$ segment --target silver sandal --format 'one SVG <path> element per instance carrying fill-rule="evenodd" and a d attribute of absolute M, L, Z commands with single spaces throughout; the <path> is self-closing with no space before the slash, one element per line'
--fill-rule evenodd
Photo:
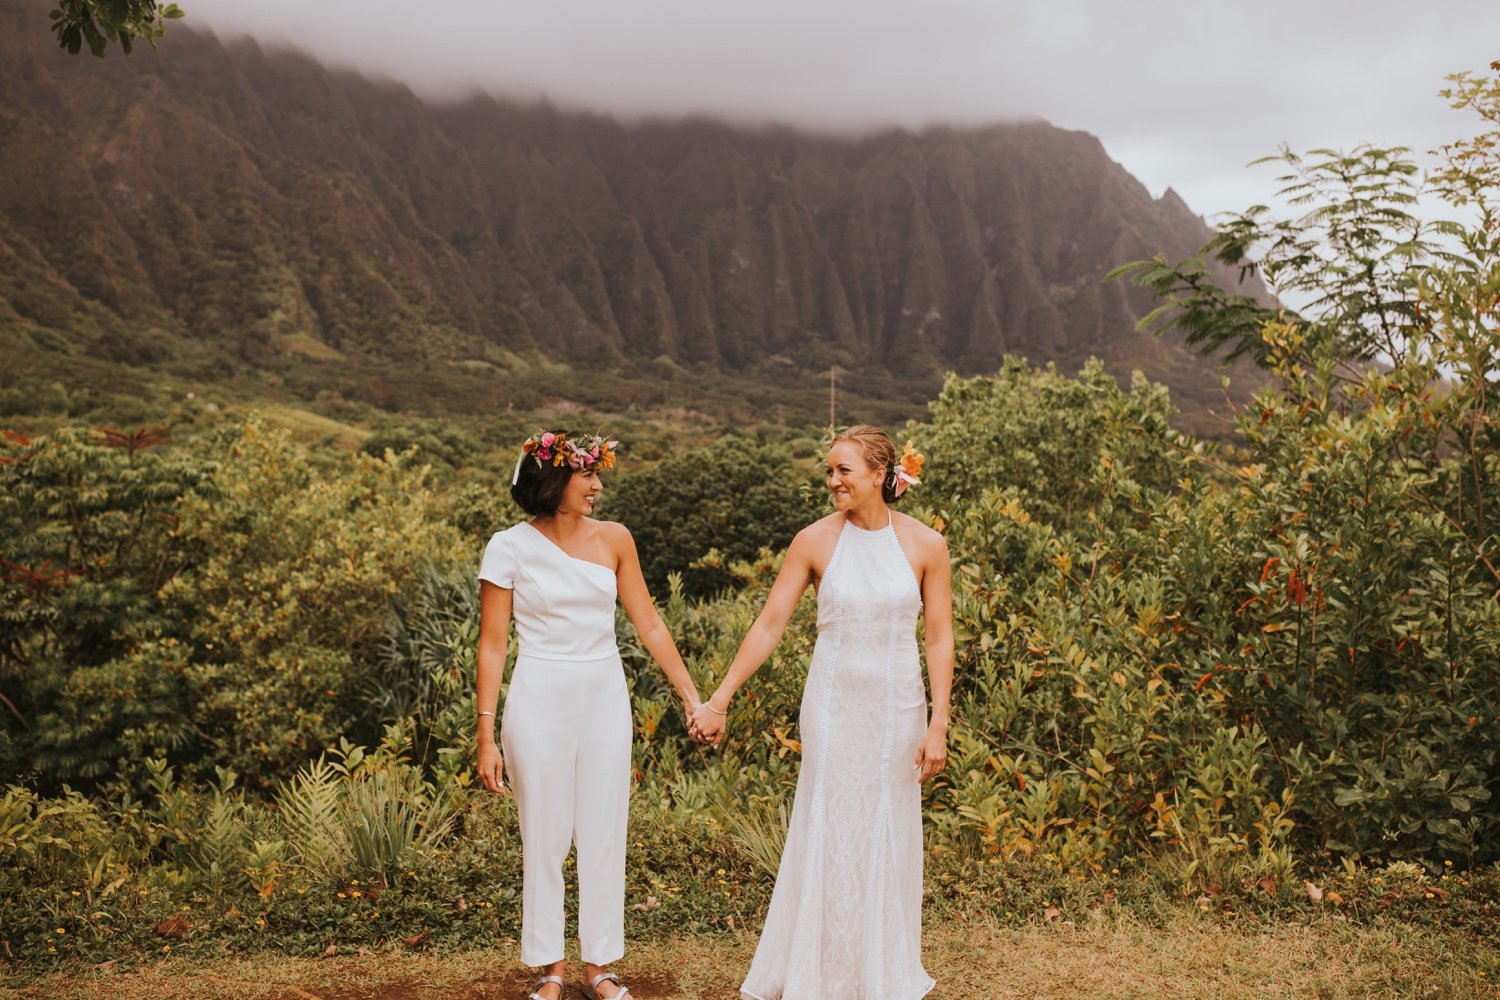
<path fill-rule="evenodd" d="M 535 984 L 532 991 L 528 996 L 526 1000 L 546 1000 L 538 992 L 544 985 L 555 984 L 561 987 L 558 1000 L 566 1000 L 567 994 L 566 984 L 563 978 L 558 976 L 543 976 Z"/>
<path fill-rule="evenodd" d="M 595 976 L 586 988 L 586 997 L 590 1000 L 602 1000 L 597 993 L 597 986 L 605 981 L 611 981 L 620 989 L 611 1000 L 635 1000 L 627 988 L 623 987 L 617 975 L 607 970 Z"/>

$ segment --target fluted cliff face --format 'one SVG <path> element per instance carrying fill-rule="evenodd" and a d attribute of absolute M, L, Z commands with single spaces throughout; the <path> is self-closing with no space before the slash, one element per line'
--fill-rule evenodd
<path fill-rule="evenodd" d="M 161 53 L 94 61 L 58 53 L 33 6 L 0 2 L 0 329 L 11 344 L 145 362 L 181 350 L 251 361 L 283 353 L 422 361 L 496 358 L 539 350 L 589 358 L 658 357 L 737 368 L 767 363 L 880 365 L 896 372 L 991 369 L 1004 352 L 1072 360 L 1093 353 L 1174 382 L 1188 355 L 1131 329 L 1150 304 L 1137 292 L 1100 280 L 1112 265 L 1157 252 L 1186 257 L 1207 239 L 1206 226 L 1173 194 L 1155 200 L 1088 135 L 1037 123 L 840 138 L 695 122 L 633 124 L 480 98 L 446 106 L 422 101 L 403 87 L 326 69 L 304 56 L 174 28 Z"/>

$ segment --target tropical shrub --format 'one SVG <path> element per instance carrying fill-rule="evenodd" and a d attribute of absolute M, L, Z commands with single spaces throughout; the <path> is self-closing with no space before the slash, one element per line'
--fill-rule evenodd
<path fill-rule="evenodd" d="M 193 559 L 179 533 L 179 503 L 192 492 L 212 493 L 215 463 L 172 447 L 165 428 L 125 431 L 67 428 L 35 440 L 7 433 L 0 449 L 0 765 L 9 775 L 35 770 L 49 790 L 61 779 L 95 781 L 110 773 L 116 760 L 151 746 L 178 749 L 190 738 L 190 723 L 180 714 L 180 679 L 175 670 L 176 650 L 163 642 L 180 624 L 159 594 Z M 122 660 L 145 656 L 148 649 L 157 651 L 161 668 L 143 672 L 119 666 Z M 89 720 L 73 726 L 69 714 Z"/>
<path fill-rule="evenodd" d="M 13 773 L 32 768 L 51 787 L 61 780 L 144 782 L 141 761 L 162 756 L 202 777 L 225 765 L 263 789 L 345 734 L 375 736 L 379 725 L 362 713 L 365 667 L 387 623 L 390 606 L 425 563 L 457 550 L 457 534 L 438 519 L 421 470 L 361 454 L 321 467 L 286 435 L 251 423 L 225 437 L 198 445 L 214 459 L 167 449 L 161 432 L 92 434 L 68 429 L 36 442 L 14 441 L 0 472 L 7 486 L 0 513 L 6 524 L 4 640 L 0 675 L 11 710 L 5 737 Z"/>
<path fill-rule="evenodd" d="M 665 593 L 669 573 L 681 574 L 684 593 L 694 597 L 708 596 L 734 584 L 731 564 L 756 558 L 761 548 L 784 549 L 798 530 L 827 511 L 820 486 L 820 468 L 813 459 L 798 460 L 773 447 L 729 436 L 714 445 L 673 456 L 644 471 L 623 476 L 606 486 L 602 514 L 629 526 L 635 538 L 647 583 L 655 593 Z"/>
<path fill-rule="evenodd" d="M 251 425 L 229 442 L 213 494 L 195 493 L 182 503 L 183 535 L 203 556 L 192 572 L 175 579 L 165 592 L 187 624 L 183 638 L 194 650 L 185 678 L 194 698 L 194 720 L 211 735 L 215 758 L 265 787 L 356 727 L 366 664 L 384 629 L 392 600 L 413 584 L 422 565 L 458 550 L 459 537 L 433 516 L 434 501 L 420 469 L 359 454 L 328 470 L 318 468 L 284 435 Z"/>
<path fill-rule="evenodd" d="M 1127 392 L 1097 360 L 1091 360 L 1074 379 L 1057 372 L 1053 364 L 1037 371 L 1020 358 L 1007 357 L 996 375 L 963 379 L 949 375 L 938 398 L 929 405 L 929 421 L 910 430 L 920 450 L 932 457 L 925 474 L 923 495 L 954 506 L 975 500 L 988 488 L 1011 485 L 1032 514 L 1059 528 L 1070 528 L 1077 520 L 1096 514 L 1102 498 L 1097 473 L 1101 460 L 1108 459 L 1116 476 L 1129 477 L 1157 491 L 1171 487 L 1170 443 L 1177 435 L 1168 424 L 1174 413 L 1165 388 L 1151 383 L 1136 373 Z"/>

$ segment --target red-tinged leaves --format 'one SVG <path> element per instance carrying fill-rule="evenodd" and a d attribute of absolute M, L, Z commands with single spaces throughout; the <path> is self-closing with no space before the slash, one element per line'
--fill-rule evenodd
<path fill-rule="evenodd" d="M 164 426 L 153 428 L 141 428 L 131 431 L 122 431 L 106 427 L 99 428 L 98 432 L 102 437 L 101 443 L 106 446 L 124 449 L 129 455 L 133 455 L 138 451 L 148 448 L 171 443 L 168 433 L 171 428 Z"/>
<path fill-rule="evenodd" d="M 1278 889 L 1278 885 L 1275 879 L 1269 876 L 1262 876 L 1256 883 L 1257 887 L 1263 892 L 1272 896 L 1276 895 Z"/>
<path fill-rule="evenodd" d="M 69 569 L 53 569 L 53 559 L 45 560 L 40 566 L 31 567 L 0 559 L 0 577 L 8 582 L 19 583 L 26 587 L 30 595 L 34 597 L 63 586 L 70 577 L 84 573 L 86 568 L 80 567 Z"/>
<path fill-rule="evenodd" d="M 405 947 L 419 947 L 426 943 L 431 937 L 431 929 L 424 929 L 423 931 L 415 935 L 403 938 L 402 942 Z"/>
<path fill-rule="evenodd" d="M 1265 583 L 1279 561 L 1279 558 L 1274 556 L 1267 559 L 1262 569 L 1260 576 L 1260 582 Z"/>
<path fill-rule="evenodd" d="M 1290 573 L 1287 585 L 1287 591 L 1288 603 L 1301 607 L 1306 603 L 1306 592 L 1304 579 L 1295 568 Z"/>
<path fill-rule="evenodd" d="M 185 917 L 178 915 L 158 924 L 153 931 L 155 936 L 181 939 L 185 938 L 189 932 L 190 926 Z"/>
<path fill-rule="evenodd" d="M 0 445 L 15 445 L 25 449 L 31 447 L 31 441 L 26 437 L 4 429 L 0 429 L 0 438 L 4 438 Z M 7 454 L 0 454 L 0 465 L 14 464 L 27 458 L 30 453 L 24 453 L 19 455 Z"/>

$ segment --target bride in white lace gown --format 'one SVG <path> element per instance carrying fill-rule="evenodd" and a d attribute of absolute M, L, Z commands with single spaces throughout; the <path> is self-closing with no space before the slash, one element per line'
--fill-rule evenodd
<path fill-rule="evenodd" d="M 951 583 L 947 549 L 941 535 L 913 518 L 892 512 L 887 505 L 918 478 L 921 458 L 909 449 L 900 461 L 888 436 L 863 424 L 841 434 L 829 449 L 828 482 L 837 512 L 802 530 L 791 545 L 764 609 L 750 629 L 718 689 L 693 717 L 695 735 L 718 741 L 734 694 L 775 648 L 806 585 L 817 587 L 818 636 L 799 713 L 803 760 L 786 843 L 764 929 L 741 994 L 752 1000 L 917 1000 L 936 985 L 921 965 L 920 940 L 923 858 L 920 781 L 940 771 L 946 760 L 946 728 L 952 673 Z M 933 704 L 929 721 L 915 633 L 918 615 L 925 615 L 925 643 Z"/>

